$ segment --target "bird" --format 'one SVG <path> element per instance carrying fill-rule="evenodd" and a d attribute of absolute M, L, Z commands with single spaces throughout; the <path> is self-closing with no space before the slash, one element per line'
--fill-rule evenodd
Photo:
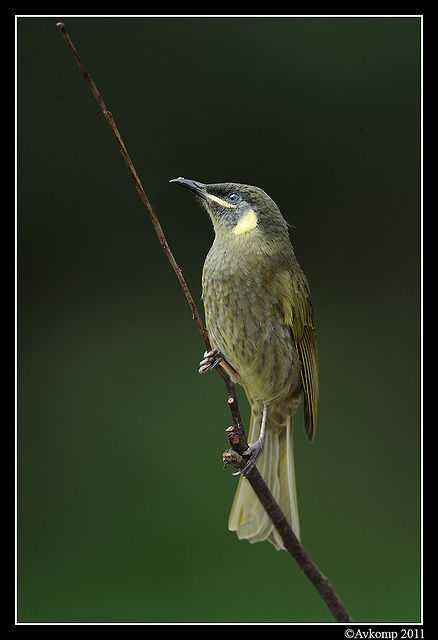
<path fill-rule="evenodd" d="M 291 242 L 287 223 L 273 199 L 259 187 L 231 182 L 205 184 L 194 180 L 179 177 L 171 180 L 191 191 L 206 209 L 213 224 L 214 241 L 206 257 L 202 273 L 202 295 L 206 325 L 212 349 L 204 354 L 199 371 L 203 373 L 219 365 L 238 383 L 244 387 L 251 409 L 250 427 L 248 437 L 250 459 L 240 476 L 228 522 L 228 529 L 236 532 L 239 539 L 245 539 L 252 543 L 267 540 L 278 550 L 285 549 L 282 540 L 245 476 L 255 464 L 296 535 L 300 539 L 293 451 L 293 420 L 300 402 L 304 400 L 304 428 L 309 442 L 314 441 L 319 393 L 319 367 L 315 323 L 308 281 L 298 262 Z"/>

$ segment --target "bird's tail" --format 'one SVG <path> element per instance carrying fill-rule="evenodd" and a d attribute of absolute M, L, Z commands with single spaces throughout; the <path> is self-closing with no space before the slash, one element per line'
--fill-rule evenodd
<path fill-rule="evenodd" d="M 299 539 L 299 524 L 295 483 L 293 451 L 293 417 L 291 416 L 286 425 L 274 431 L 269 429 L 269 418 L 265 439 L 264 447 L 257 461 L 257 468 L 286 517 L 295 534 Z M 229 530 L 236 531 L 239 539 L 246 539 L 251 543 L 268 540 L 278 549 L 284 549 L 281 538 L 246 478 L 241 475 L 230 514 L 228 524 Z M 261 416 L 257 413 L 252 412 L 248 442 L 254 442 L 259 437 L 261 421 Z"/>

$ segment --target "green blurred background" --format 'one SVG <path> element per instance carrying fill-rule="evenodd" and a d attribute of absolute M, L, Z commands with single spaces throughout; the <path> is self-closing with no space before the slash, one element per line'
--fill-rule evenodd
<path fill-rule="evenodd" d="M 223 384 L 216 375 L 199 376 L 196 368 L 204 348 L 180 287 L 156 239 L 152 226 L 99 108 L 55 26 L 62 19 L 115 120 L 195 298 L 200 299 L 200 269 L 213 237 L 210 221 L 188 193 L 167 181 L 181 175 L 205 182 L 235 181 L 258 185 L 271 194 L 290 223 L 295 251 L 310 281 L 318 329 L 321 370 L 321 394 L 317 438 L 308 445 L 299 414 L 295 436 L 297 479 L 303 544 L 337 590 L 356 622 L 414 622 L 420 619 L 420 407 L 419 376 L 420 178 L 420 24 L 419 18 L 56 18 L 18 18 L 19 449 L 18 468 L 19 505 L 18 621 L 23 622 L 331 622 L 331 614 L 290 557 L 267 544 L 249 545 L 227 530 L 227 517 L 237 481 L 220 461 L 230 421 Z"/>

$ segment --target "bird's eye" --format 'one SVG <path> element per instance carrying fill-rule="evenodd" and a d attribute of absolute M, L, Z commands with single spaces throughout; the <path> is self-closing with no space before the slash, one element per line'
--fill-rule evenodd
<path fill-rule="evenodd" d="M 231 193 L 227 198 L 230 203 L 235 203 L 239 199 L 239 195 L 235 193 Z"/>

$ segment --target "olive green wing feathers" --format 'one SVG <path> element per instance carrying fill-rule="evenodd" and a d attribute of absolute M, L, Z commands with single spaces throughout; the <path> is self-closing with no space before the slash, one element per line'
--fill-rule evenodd
<path fill-rule="evenodd" d="M 298 266 L 298 270 L 288 274 L 287 278 L 283 279 L 283 282 L 287 281 L 287 285 L 283 288 L 283 310 L 285 322 L 290 328 L 292 337 L 302 364 L 301 374 L 304 393 L 304 423 L 306 435 L 311 442 L 314 437 L 316 428 L 319 393 L 319 376 L 318 353 L 314 319 L 308 283 L 303 273 Z"/>
<path fill-rule="evenodd" d="M 296 341 L 296 346 L 302 362 L 302 376 L 304 391 L 304 423 L 306 434 L 309 440 L 312 441 L 315 434 L 317 419 L 317 410 L 319 395 L 318 355 L 317 350 L 316 336 L 314 328 L 306 325 L 303 330 L 301 339 Z"/>

